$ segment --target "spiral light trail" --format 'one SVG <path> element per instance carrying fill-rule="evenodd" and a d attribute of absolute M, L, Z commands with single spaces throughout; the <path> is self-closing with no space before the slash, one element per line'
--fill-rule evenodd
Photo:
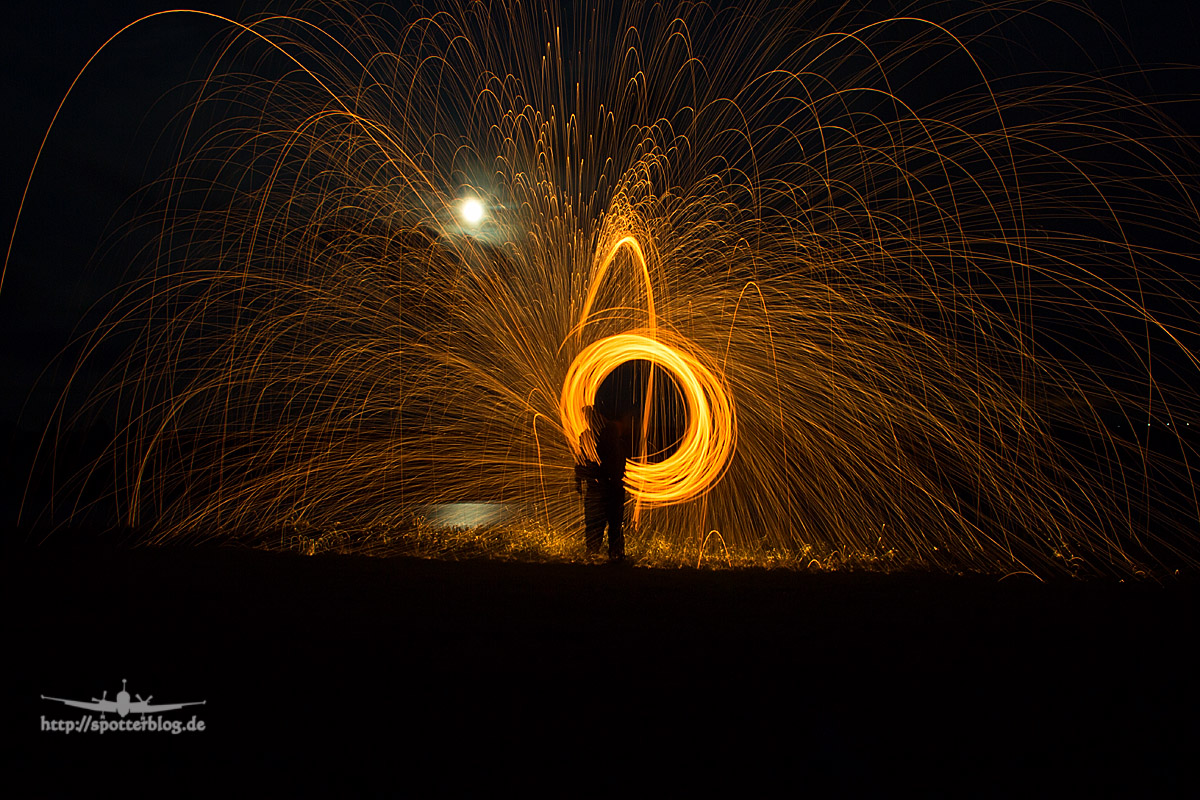
<path fill-rule="evenodd" d="M 733 404 L 723 383 L 694 356 L 643 333 L 631 332 L 610 336 L 592 343 L 579 354 L 569 369 L 564 384 L 560 406 L 564 428 L 570 441 L 577 442 L 588 425 L 581 408 L 596 403 L 596 392 L 604 378 L 623 362 L 643 360 L 666 369 L 681 389 L 686 403 L 687 419 L 685 431 L 675 452 L 659 463 L 633 462 L 628 466 L 627 482 L 631 493 L 637 501 L 653 505 L 670 505 L 694 499 L 712 488 L 726 470 L 735 445 L 736 427 Z"/>

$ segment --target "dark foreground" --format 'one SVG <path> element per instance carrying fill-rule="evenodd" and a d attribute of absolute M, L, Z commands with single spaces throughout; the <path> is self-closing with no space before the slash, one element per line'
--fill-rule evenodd
<path fill-rule="evenodd" d="M 1168 585 L 1064 582 L 922 575 L 756 573 L 279 555 L 241 549 L 133 550 L 74 546 L 5 550 L 5 725 L 19 785 L 50 795 L 65 786 L 146 794 L 245 793 L 257 787 L 322 787 L 356 795 L 366 788 L 404 796 L 514 786 L 528 793 L 562 796 L 680 791 L 714 785 L 787 787 L 796 793 L 845 796 L 864 788 L 887 794 L 906 788 L 956 795 L 1031 795 L 1058 786 L 1075 795 L 1122 786 L 1135 795 L 1193 794 L 1199 765 L 1196 581 Z M 88 713 L 40 698 L 115 699 L 122 682 L 154 704 L 206 700 L 206 705 L 162 713 L 162 719 L 205 722 L 201 732 L 70 734 L 42 730 L 43 719 L 78 719 Z"/>

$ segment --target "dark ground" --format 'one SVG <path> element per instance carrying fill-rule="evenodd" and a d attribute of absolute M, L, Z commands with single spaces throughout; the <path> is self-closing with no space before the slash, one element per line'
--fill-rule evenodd
<path fill-rule="evenodd" d="M 5 681 L 7 741 L 32 790 L 54 794 L 62 786 L 140 794 L 242 793 L 258 785 L 374 789 L 393 794 L 462 793 L 511 785 L 534 795 L 640 794 L 725 784 L 744 790 L 776 784 L 807 795 L 893 794 L 904 788 L 954 796 L 1031 796 L 1056 786 L 1079 796 L 1116 787 L 1129 796 L 1195 795 L 1197 764 L 1197 583 L 1061 582 L 913 574 L 813 574 L 677 570 L 274 554 L 234 548 L 124 550 L 96 545 L 61 545 L 4 551 L 7 659 L 15 670 Z M 43 694 L 89 701 L 105 689 L 113 700 L 124 678 L 130 691 L 166 703 L 205 699 L 208 704 L 162 715 L 207 722 L 200 734 L 66 734 L 40 731 L 40 718 L 73 719 L 85 713 L 39 698 Z"/>

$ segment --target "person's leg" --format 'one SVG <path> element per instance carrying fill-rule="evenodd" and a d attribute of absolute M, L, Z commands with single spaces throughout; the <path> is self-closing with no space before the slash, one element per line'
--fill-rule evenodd
<path fill-rule="evenodd" d="M 585 520 L 585 546 L 588 554 L 598 554 L 602 548 L 606 518 L 606 514 L 604 500 L 601 491 L 589 485 L 584 498 Z"/>
<path fill-rule="evenodd" d="M 625 493 L 623 489 L 619 491 L 613 491 L 607 501 L 607 517 L 609 546 L 608 551 L 610 559 L 623 559 L 625 552 L 623 530 L 623 522 L 625 499 Z"/>

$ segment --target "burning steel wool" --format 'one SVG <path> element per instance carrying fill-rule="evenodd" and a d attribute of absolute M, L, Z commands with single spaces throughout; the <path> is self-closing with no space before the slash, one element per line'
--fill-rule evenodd
<path fill-rule="evenodd" d="M 151 542 L 204 540 L 246 530 L 342 531 L 347 542 L 384 532 L 401 541 L 439 508 L 470 508 L 475 518 L 575 538 L 583 525 L 571 481 L 588 405 L 606 404 L 634 419 L 635 454 L 626 474 L 634 546 L 719 540 L 754 564 L 781 554 L 842 563 L 883 558 L 949 570 L 1126 573 L 1198 563 L 1195 451 L 1185 422 L 1197 413 L 1197 144 L 1118 74 L 1030 74 L 1010 68 L 1004 32 L 1039 23 L 1022 3 L 941 20 L 937 4 L 899 15 L 821 5 L 601 3 L 560 15 L 535 3 L 451 2 L 435 11 L 407 12 L 343 3 L 305 5 L 288 14 L 225 21 L 177 131 L 177 165 L 155 185 L 160 207 L 141 217 L 148 254 L 88 342 L 129 341 L 128 351 L 97 389 L 70 389 L 61 406 L 62 428 L 82 409 L 111 408 L 117 435 L 103 457 L 118 477 L 107 501 Z M 70 478 L 60 482 L 60 509 L 79 507 Z M 1080 25 L 1100 22 L 1064 5 Z"/>

